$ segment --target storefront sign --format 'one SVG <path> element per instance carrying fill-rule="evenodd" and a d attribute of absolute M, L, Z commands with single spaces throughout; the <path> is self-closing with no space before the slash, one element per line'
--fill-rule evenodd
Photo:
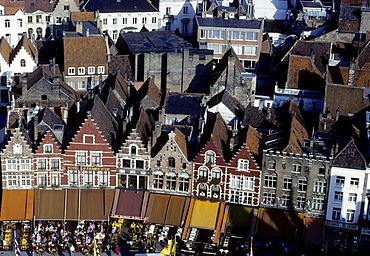
<path fill-rule="evenodd" d="M 354 224 L 345 223 L 341 222 L 330 221 L 326 221 L 325 224 L 327 226 L 331 227 L 347 229 L 352 230 L 358 230 L 358 225 Z"/>
<path fill-rule="evenodd" d="M 362 228 L 361 233 L 361 235 L 370 235 L 370 228 Z"/>
<path fill-rule="evenodd" d="M 114 215 L 110 215 L 112 219 L 113 218 L 120 218 L 124 219 L 139 220 L 143 220 L 144 218 L 142 217 L 130 216 Z"/>

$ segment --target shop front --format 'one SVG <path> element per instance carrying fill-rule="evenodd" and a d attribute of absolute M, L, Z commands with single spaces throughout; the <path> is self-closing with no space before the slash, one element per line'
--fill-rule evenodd
<path fill-rule="evenodd" d="M 325 233 L 326 251 L 331 255 L 349 255 L 358 251 L 358 244 L 360 232 L 359 225 L 355 224 L 348 223 L 336 221 L 330 221 L 326 220 L 325 223 Z"/>
<path fill-rule="evenodd" d="M 2 250 L 14 250 L 15 241 L 17 241 L 21 250 L 27 250 L 30 245 L 30 240 L 31 222 L 33 218 L 34 202 L 34 190 L 3 190 L 2 194 L 1 207 L 1 213 L 0 217 L 1 223 L 1 246 Z"/>

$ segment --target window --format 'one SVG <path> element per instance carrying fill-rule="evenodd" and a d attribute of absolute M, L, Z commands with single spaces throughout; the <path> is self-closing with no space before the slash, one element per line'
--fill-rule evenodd
<path fill-rule="evenodd" d="M 116 30 L 113 31 L 113 37 L 112 35 L 113 39 L 113 40 L 117 40 L 118 38 L 118 31 Z"/>
<path fill-rule="evenodd" d="M 214 52 L 214 54 L 223 54 L 223 45 L 219 44 L 213 44 L 209 43 L 208 45 L 207 43 L 207 49 L 215 51 Z"/>
<path fill-rule="evenodd" d="M 205 163 L 208 164 L 213 164 L 211 165 L 215 164 L 215 154 L 212 152 L 207 152 L 205 158 Z"/>
<path fill-rule="evenodd" d="M 171 157 L 169 157 L 168 160 L 168 167 L 176 168 L 175 167 L 175 158 Z"/>
<path fill-rule="evenodd" d="M 125 168 L 130 168 L 131 164 L 130 166 L 131 162 L 131 161 L 127 159 L 123 159 L 122 162 L 122 166 Z"/>
<path fill-rule="evenodd" d="M 95 72 L 95 67 L 91 66 L 89 67 L 88 68 L 88 74 L 94 74 Z"/>
<path fill-rule="evenodd" d="M 47 174 L 45 173 L 38 173 L 37 176 L 37 181 L 39 186 L 47 186 Z"/>
<path fill-rule="evenodd" d="M 48 15 L 44 17 L 46 18 L 45 19 L 47 23 L 50 23 L 51 17 L 52 16 Z"/>
<path fill-rule="evenodd" d="M 91 151 L 90 153 L 91 161 L 91 165 L 94 166 L 101 166 L 102 164 L 102 154 L 101 152 L 97 152 Z"/>
<path fill-rule="evenodd" d="M 136 169 L 144 169 L 144 161 L 142 160 L 136 160 Z"/>
<path fill-rule="evenodd" d="M 83 137 L 83 143 L 86 144 L 94 144 L 95 142 L 95 136 L 90 134 L 84 134 Z"/>
<path fill-rule="evenodd" d="M 270 160 L 269 162 L 268 160 L 268 170 L 275 170 L 276 168 L 276 162 L 274 160 Z"/>
<path fill-rule="evenodd" d="M 315 210 L 319 211 L 323 211 L 324 207 L 324 198 L 322 198 L 314 197 L 312 201 L 312 209 Z"/>
<path fill-rule="evenodd" d="M 30 161 L 29 159 L 21 159 L 20 162 L 20 171 L 29 171 L 31 170 Z"/>
<path fill-rule="evenodd" d="M 332 220 L 339 220 L 341 216 L 341 208 L 333 208 L 332 215 Z"/>
<path fill-rule="evenodd" d="M 258 33 L 256 32 L 246 32 L 246 40 L 251 41 L 257 41 Z"/>
<path fill-rule="evenodd" d="M 342 176 L 338 176 L 336 177 L 335 186 L 340 187 L 344 187 L 345 177 Z"/>
<path fill-rule="evenodd" d="M 289 207 L 290 205 L 290 195 L 284 194 L 281 196 L 281 206 L 284 207 Z"/>
<path fill-rule="evenodd" d="M 59 16 L 57 17 L 56 18 L 56 24 L 61 24 L 62 22 L 62 18 L 63 17 Z"/>
<path fill-rule="evenodd" d="M 132 155 L 136 155 L 137 153 L 137 147 L 135 146 L 131 146 L 130 150 L 130 154 Z"/>
<path fill-rule="evenodd" d="M 267 187 L 272 188 L 276 188 L 277 182 L 277 176 L 275 175 L 267 175 L 269 174 L 265 175 L 264 180 L 264 186 Z"/>
<path fill-rule="evenodd" d="M 51 173 L 50 177 L 51 175 L 50 180 L 51 186 L 60 186 L 60 182 L 61 176 L 60 178 L 60 173 Z"/>
<path fill-rule="evenodd" d="M 78 67 L 78 75 L 85 75 L 85 68 L 83 67 Z"/>
<path fill-rule="evenodd" d="M 75 75 L 75 68 L 73 67 L 69 67 L 68 70 L 68 75 Z"/>
<path fill-rule="evenodd" d="M 36 15 L 36 23 L 41 23 L 42 21 L 42 16 L 40 15 Z"/>
<path fill-rule="evenodd" d="M 243 204 L 252 205 L 253 203 L 253 193 L 251 192 L 243 192 L 243 197 L 242 202 Z"/>
<path fill-rule="evenodd" d="M 243 40 L 244 38 L 244 32 L 240 31 L 229 31 L 228 34 L 228 39 L 231 40 Z"/>
<path fill-rule="evenodd" d="M 296 202 L 297 206 L 296 208 L 300 209 L 304 209 L 305 205 L 305 196 L 297 196 Z"/>
<path fill-rule="evenodd" d="M 189 181 L 190 183 L 189 175 L 186 173 L 181 173 L 179 176 L 179 191 L 184 192 L 189 192 Z"/>
<path fill-rule="evenodd" d="M 47 95 L 41 95 L 41 100 L 45 101 L 46 99 L 47 101 Z"/>
<path fill-rule="evenodd" d="M 105 70 L 105 67 L 103 66 L 99 66 L 98 69 L 98 74 L 104 74 Z"/>
<path fill-rule="evenodd" d="M 283 189 L 287 190 L 291 190 L 292 188 L 292 178 L 287 176 L 283 178 Z"/>
<path fill-rule="evenodd" d="M 198 171 L 198 178 L 203 179 L 208 179 L 208 169 L 204 167 L 201 167 Z"/>
<path fill-rule="evenodd" d="M 69 180 L 68 178 L 69 182 L 69 185 L 73 186 L 77 186 L 78 184 L 78 170 L 69 170 L 69 178 L 68 176 Z"/>
<path fill-rule="evenodd" d="M 147 19 L 148 18 L 144 17 L 142 19 L 142 24 L 146 24 L 147 23 Z"/>
<path fill-rule="evenodd" d="M 39 159 L 38 158 L 37 163 L 38 170 L 45 170 L 47 168 L 46 159 Z"/>
<path fill-rule="evenodd" d="M 137 18 L 135 16 L 133 19 L 133 24 L 137 24 Z"/>
<path fill-rule="evenodd" d="M 346 218 L 347 222 L 353 222 L 354 220 L 355 210 L 352 210 L 348 209 L 346 214 Z"/>
<path fill-rule="evenodd" d="M 27 19 L 28 24 L 29 23 L 33 23 L 33 17 L 32 16 L 28 16 Z"/>
<path fill-rule="evenodd" d="M 237 55 L 242 55 L 243 53 L 243 46 L 241 45 L 232 45 L 232 47 Z"/>
<path fill-rule="evenodd" d="M 326 181 L 318 180 L 314 181 L 314 183 L 313 192 L 318 193 L 325 193 Z"/>
<path fill-rule="evenodd" d="M 122 20 L 123 24 L 127 24 L 127 18 L 123 18 Z"/>
<path fill-rule="evenodd" d="M 359 178 L 351 178 L 350 181 L 350 186 L 353 187 L 354 187 L 358 188 L 359 184 Z"/>
<path fill-rule="evenodd" d="M 335 191 L 334 194 L 334 201 L 338 202 L 342 202 L 343 198 L 343 192 L 337 191 Z"/>
<path fill-rule="evenodd" d="M 10 44 L 11 40 L 11 34 L 7 33 L 5 36 L 6 39 L 9 44 Z"/>
<path fill-rule="evenodd" d="M 239 159 L 238 162 L 238 171 L 249 171 L 249 160 L 245 159 Z"/>
<path fill-rule="evenodd" d="M 153 182 L 153 187 L 157 189 L 163 189 L 163 174 L 161 173 L 154 173 Z"/>
<path fill-rule="evenodd" d="M 166 189 L 169 190 L 176 190 L 176 174 L 172 172 L 171 172 L 166 175 Z"/>
<path fill-rule="evenodd" d="M 183 14 L 188 14 L 188 6 L 184 6 L 183 9 Z"/>
<path fill-rule="evenodd" d="M 298 164 L 293 164 L 292 167 L 292 173 L 299 174 L 301 173 L 301 164 L 297 163 Z"/>
<path fill-rule="evenodd" d="M 244 55 L 254 55 L 254 57 L 257 53 L 257 47 L 255 46 L 244 46 Z"/>
<path fill-rule="evenodd" d="M 84 175 L 83 177 L 84 185 L 88 186 L 92 186 L 93 184 L 93 178 L 94 174 L 93 171 L 89 170 L 84 170 Z"/>
<path fill-rule="evenodd" d="M 211 189 L 211 197 L 215 199 L 221 198 L 220 197 L 220 187 L 218 186 L 212 186 Z"/>
<path fill-rule="evenodd" d="M 263 200 L 262 198 L 263 204 L 271 205 L 274 205 L 275 203 L 275 193 L 273 192 L 263 192 Z"/>
<path fill-rule="evenodd" d="M 232 203 L 239 203 L 240 201 L 240 195 L 239 191 L 231 190 L 230 189 L 229 200 Z"/>
<path fill-rule="evenodd" d="M 64 5 L 64 11 L 69 11 L 70 7 L 69 9 L 69 5 Z"/>
<path fill-rule="evenodd" d="M 109 183 L 109 171 L 105 170 L 106 171 L 99 171 L 99 186 L 104 187 L 106 187 Z"/>
<path fill-rule="evenodd" d="M 212 172 L 212 179 L 215 180 L 220 180 L 221 178 L 221 170 L 218 168 L 213 168 L 211 174 Z"/>
<path fill-rule="evenodd" d="M 22 19 L 17 19 L 18 27 L 23 27 L 23 23 Z"/>
<path fill-rule="evenodd" d="M 156 17 L 152 17 L 152 22 L 153 24 L 157 23 L 157 21 Z"/>
<path fill-rule="evenodd" d="M 187 168 L 187 164 L 186 163 L 182 163 L 182 169 L 186 169 Z"/>
<path fill-rule="evenodd" d="M 325 175 L 326 170 L 325 166 L 321 166 L 323 167 L 319 167 L 319 173 L 317 174 L 324 175 Z"/>
<path fill-rule="evenodd" d="M 244 177 L 243 185 L 243 189 L 249 190 L 253 190 L 254 186 L 254 177 Z"/>
<path fill-rule="evenodd" d="M 234 188 L 239 189 L 241 188 L 241 181 L 242 177 L 239 175 L 230 175 L 230 188 Z"/>
<path fill-rule="evenodd" d="M 6 19 L 5 22 L 5 27 L 8 28 L 10 27 L 10 20 Z"/>
<path fill-rule="evenodd" d="M 116 25 L 117 23 L 117 18 L 113 18 L 113 19 L 112 23 L 113 21 L 113 25 Z"/>
<path fill-rule="evenodd" d="M 60 168 L 60 162 L 58 158 L 51 158 L 50 161 L 50 166 L 51 170 L 59 170 Z"/>
<path fill-rule="evenodd" d="M 300 178 L 298 181 L 298 191 L 302 192 L 306 192 L 307 190 L 307 180 L 303 178 Z"/>
<path fill-rule="evenodd" d="M 47 154 L 53 153 L 53 145 L 51 144 L 45 144 L 44 146 L 43 144 L 44 153 L 49 153 Z"/>
<path fill-rule="evenodd" d="M 78 85 L 77 83 L 78 87 L 77 89 L 79 90 L 83 90 L 86 89 L 86 81 L 78 81 Z"/>
<path fill-rule="evenodd" d="M 103 25 L 107 25 L 107 18 L 104 18 L 103 21 Z"/>
<path fill-rule="evenodd" d="M 200 39 L 206 39 L 206 30 L 200 30 Z"/>
<path fill-rule="evenodd" d="M 171 7 L 166 7 L 166 15 L 171 15 Z"/>
<path fill-rule="evenodd" d="M 348 199 L 348 203 L 350 203 L 355 204 L 357 200 L 357 194 L 355 193 L 349 193 Z"/>
<path fill-rule="evenodd" d="M 209 30 L 208 33 L 208 38 L 211 39 L 224 39 L 224 31 L 222 30 Z"/>
<path fill-rule="evenodd" d="M 26 67 L 26 63 L 25 59 L 21 59 L 20 62 L 20 66 L 22 67 Z"/>
<path fill-rule="evenodd" d="M 79 165 L 86 165 L 86 152 L 82 151 L 77 151 L 76 154 L 76 164 Z"/>

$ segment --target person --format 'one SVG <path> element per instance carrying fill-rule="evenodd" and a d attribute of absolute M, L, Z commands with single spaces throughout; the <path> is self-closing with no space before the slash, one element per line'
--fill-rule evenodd
<path fill-rule="evenodd" d="M 118 245 L 116 245 L 115 248 L 115 253 L 119 255 L 120 255 L 120 249 Z"/>
<path fill-rule="evenodd" d="M 75 246 L 74 248 L 73 243 L 70 247 L 70 255 L 74 255 L 75 250 Z"/>

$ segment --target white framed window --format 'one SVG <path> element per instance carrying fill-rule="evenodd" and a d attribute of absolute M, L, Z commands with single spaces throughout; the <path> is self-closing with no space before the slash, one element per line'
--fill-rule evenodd
<path fill-rule="evenodd" d="M 98 74 L 104 74 L 105 72 L 105 67 L 103 66 L 98 66 Z"/>
<path fill-rule="evenodd" d="M 83 166 L 81 165 L 86 165 L 87 162 L 86 161 L 87 152 L 85 151 L 76 151 L 76 165 Z"/>
<path fill-rule="evenodd" d="M 281 197 L 281 206 L 284 207 L 289 207 L 290 205 L 291 199 L 290 195 L 286 194 L 283 194 Z"/>
<path fill-rule="evenodd" d="M 231 173 L 230 178 L 230 188 L 240 189 L 241 188 L 241 184 L 242 176 L 238 175 L 232 175 Z"/>
<path fill-rule="evenodd" d="M 200 167 L 198 171 L 198 178 L 203 179 L 208 179 L 208 168 L 204 167 Z"/>
<path fill-rule="evenodd" d="M 46 170 L 47 168 L 47 159 L 43 158 L 39 158 L 38 160 L 37 158 L 37 169 L 40 170 Z"/>
<path fill-rule="evenodd" d="M 105 170 L 103 171 L 99 171 L 99 186 L 104 187 L 108 186 L 109 184 L 109 171 Z"/>
<path fill-rule="evenodd" d="M 157 22 L 157 17 L 152 17 L 152 24 L 156 24 Z"/>
<path fill-rule="evenodd" d="M 355 178 L 351 177 L 350 182 L 350 186 L 353 187 L 358 188 L 359 184 L 359 178 Z"/>
<path fill-rule="evenodd" d="M 307 190 L 307 179 L 305 178 L 300 178 L 298 181 L 298 191 L 301 192 L 306 192 Z"/>
<path fill-rule="evenodd" d="M 88 74 L 95 74 L 95 67 L 91 66 L 89 66 L 88 69 Z"/>
<path fill-rule="evenodd" d="M 42 23 L 42 15 L 36 15 L 36 23 Z"/>
<path fill-rule="evenodd" d="M 85 75 L 85 67 L 78 67 L 78 75 Z"/>
<path fill-rule="evenodd" d="M 146 17 L 142 17 L 142 24 L 146 24 L 147 22 L 147 18 Z"/>
<path fill-rule="evenodd" d="M 346 213 L 346 221 L 348 222 L 352 222 L 354 221 L 355 211 L 355 210 L 348 209 Z"/>
<path fill-rule="evenodd" d="M 355 204 L 357 200 L 357 194 L 355 193 L 349 193 L 348 198 L 348 203 Z"/>
<path fill-rule="evenodd" d="M 296 174 L 300 174 L 301 172 L 302 167 L 300 163 L 294 163 L 296 164 L 292 164 L 292 173 Z"/>
<path fill-rule="evenodd" d="M 22 67 L 26 67 L 26 60 L 25 59 L 21 59 L 20 62 L 20 66 Z"/>
<path fill-rule="evenodd" d="M 221 170 L 218 168 L 213 168 L 211 172 L 212 174 L 212 179 L 216 180 L 220 180 L 221 178 Z"/>
<path fill-rule="evenodd" d="M 47 173 L 37 173 L 37 178 L 38 186 L 45 186 L 49 185 L 47 183 Z"/>
<path fill-rule="evenodd" d="M 16 171 L 17 169 L 17 161 L 14 159 L 7 159 L 6 170 L 7 171 Z"/>
<path fill-rule="evenodd" d="M 286 176 L 284 177 L 283 178 L 283 190 L 291 190 L 292 188 L 292 178 L 290 176 Z"/>
<path fill-rule="evenodd" d="M 200 39 L 206 39 L 206 37 L 207 31 L 203 29 L 201 29 L 200 32 Z"/>
<path fill-rule="evenodd" d="M 163 173 L 161 172 L 154 172 L 153 181 L 153 188 L 158 189 L 163 189 Z"/>
<path fill-rule="evenodd" d="M 92 151 L 90 152 L 91 166 L 101 166 L 102 164 L 102 152 Z"/>
<path fill-rule="evenodd" d="M 7 19 L 5 21 L 5 28 L 9 28 L 10 26 L 10 21 L 11 20 Z"/>
<path fill-rule="evenodd" d="M 68 181 L 70 186 L 77 186 L 79 182 L 77 181 L 79 181 L 78 176 L 79 176 L 78 174 L 78 170 L 69 170 L 68 173 Z"/>
<path fill-rule="evenodd" d="M 257 53 L 257 47 L 255 46 L 244 46 L 244 55 L 251 55 L 255 56 Z"/>
<path fill-rule="evenodd" d="M 253 190 L 254 188 L 254 178 L 256 177 L 244 177 L 243 184 L 243 189 L 248 190 Z"/>
<path fill-rule="evenodd" d="M 303 209 L 305 206 L 305 196 L 300 195 L 302 196 L 297 196 L 296 200 L 296 204 L 298 209 Z"/>
<path fill-rule="evenodd" d="M 176 189 L 176 174 L 173 172 L 169 172 L 166 176 L 166 189 L 169 190 L 175 191 Z"/>
<path fill-rule="evenodd" d="M 312 206 L 310 207 L 314 210 L 321 211 L 323 211 L 324 207 L 324 203 L 325 199 L 320 197 L 314 197 L 312 201 Z"/>
<path fill-rule="evenodd" d="M 117 18 L 113 18 L 112 22 L 114 26 L 115 25 L 117 24 Z"/>
<path fill-rule="evenodd" d="M 91 170 L 84 170 L 83 173 L 83 184 L 86 186 L 93 186 L 93 184 L 94 172 Z"/>
<path fill-rule="evenodd" d="M 84 134 L 83 137 L 83 143 L 86 144 L 95 144 L 95 136 L 90 134 Z"/>
<path fill-rule="evenodd" d="M 53 170 L 59 170 L 60 168 L 60 159 L 58 158 L 50 158 L 50 169 Z"/>
<path fill-rule="evenodd" d="M 275 203 L 275 199 L 276 197 L 274 192 L 263 192 L 263 196 L 262 203 L 268 205 L 274 205 Z"/>
<path fill-rule="evenodd" d="M 127 18 L 123 18 L 122 20 L 123 24 L 127 24 Z"/>
<path fill-rule="evenodd" d="M 75 67 L 69 67 L 68 70 L 68 75 L 75 75 Z"/>
<path fill-rule="evenodd" d="M 238 171 L 249 171 L 249 160 L 247 159 L 238 159 Z"/>
<path fill-rule="evenodd" d="M 211 39 L 224 39 L 224 37 L 225 31 L 223 30 L 208 30 L 208 38 Z"/>
<path fill-rule="evenodd" d="M 166 15 L 171 15 L 172 11 L 171 13 L 171 7 L 166 7 Z"/>
<path fill-rule="evenodd" d="M 339 191 L 335 191 L 334 194 L 334 201 L 338 202 L 342 202 L 343 198 L 343 192 Z"/>
<path fill-rule="evenodd" d="M 245 204 L 249 205 L 253 205 L 253 193 L 251 192 L 243 192 L 243 196 L 242 203 Z"/>
<path fill-rule="evenodd" d="M 47 154 L 49 154 L 53 153 L 53 145 L 51 144 L 44 144 L 43 147 L 43 152 Z"/>
<path fill-rule="evenodd" d="M 258 33 L 256 32 L 246 32 L 245 35 L 245 37 L 247 41 L 257 41 L 258 35 Z"/>
<path fill-rule="evenodd" d="M 103 25 L 107 25 L 107 18 L 103 18 L 103 22 L 102 20 Z"/>
<path fill-rule="evenodd" d="M 60 173 L 51 173 L 50 182 L 52 186 L 60 186 L 60 183 L 61 177 Z"/>
<path fill-rule="evenodd" d="M 270 170 L 275 170 L 276 168 L 276 162 L 274 160 L 270 160 L 269 162 L 268 160 L 267 169 Z"/>
<path fill-rule="evenodd" d="M 27 16 L 27 22 L 29 23 L 33 23 L 33 19 L 32 14 L 31 16 Z"/>
<path fill-rule="evenodd" d="M 31 163 L 30 159 L 21 159 L 20 162 L 20 171 L 30 171 L 31 169 L 31 164 L 29 163 Z"/>
<path fill-rule="evenodd" d="M 133 24 L 137 24 L 137 18 L 135 16 L 133 19 Z"/>
<path fill-rule="evenodd" d="M 223 54 L 223 45 L 221 44 L 216 44 L 208 43 L 207 45 L 207 49 L 215 51 L 214 52 L 214 54 Z"/>
<path fill-rule="evenodd" d="M 189 192 L 189 189 L 190 179 L 188 174 L 184 172 L 183 172 L 179 174 L 179 191 L 184 192 Z"/>
<path fill-rule="evenodd" d="M 215 163 L 215 153 L 211 151 L 207 151 L 209 152 L 206 152 L 205 157 L 205 164 L 209 164 L 214 165 Z"/>
<path fill-rule="evenodd" d="M 61 16 L 57 16 L 56 19 L 55 23 L 58 24 L 62 24 L 62 17 Z"/>
<path fill-rule="evenodd" d="M 23 23 L 22 19 L 17 19 L 18 27 L 23 27 Z"/>
<path fill-rule="evenodd" d="M 335 186 L 340 187 L 344 187 L 345 179 L 345 177 L 343 176 L 337 176 L 335 182 Z"/>
<path fill-rule="evenodd" d="M 277 177 L 276 175 L 266 174 L 264 177 L 264 186 L 270 188 L 276 188 L 277 182 Z"/>
<path fill-rule="evenodd" d="M 242 41 L 244 38 L 244 32 L 240 31 L 228 31 L 228 39 L 231 40 L 237 40 Z"/>
<path fill-rule="evenodd" d="M 333 208 L 332 215 L 332 220 L 339 220 L 341 217 L 341 208 Z"/>
<path fill-rule="evenodd" d="M 314 183 L 313 192 L 318 193 L 325 193 L 326 183 L 326 181 L 322 180 L 315 180 Z"/>
<path fill-rule="evenodd" d="M 240 201 L 240 192 L 236 190 L 230 190 L 229 195 L 229 201 L 232 203 L 239 203 Z"/>

